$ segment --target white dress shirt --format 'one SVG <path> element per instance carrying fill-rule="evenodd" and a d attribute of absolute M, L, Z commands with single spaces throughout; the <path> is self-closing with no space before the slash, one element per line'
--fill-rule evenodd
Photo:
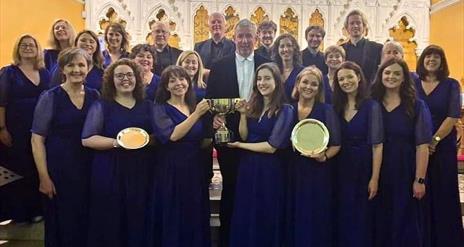
<path fill-rule="evenodd" d="M 252 53 L 246 58 L 236 53 L 235 59 L 236 63 L 237 77 L 239 89 L 239 94 L 241 99 L 246 99 L 247 101 L 250 99 L 252 91 L 254 74 L 254 53 Z"/>

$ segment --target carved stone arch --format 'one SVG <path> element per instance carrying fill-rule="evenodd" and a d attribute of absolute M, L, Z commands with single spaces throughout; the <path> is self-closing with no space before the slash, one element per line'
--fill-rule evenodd
<path fill-rule="evenodd" d="M 168 42 L 169 45 L 173 47 L 180 48 L 181 41 L 180 36 L 178 31 L 178 27 L 180 27 L 179 23 L 182 23 L 172 11 L 171 13 L 169 6 L 160 3 L 151 8 L 144 24 L 145 26 L 144 30 L 146 30 L 145 40 L 150 44 L 154 43 L 151 36 L 151 26 L 154 22 L 159 21 L 165 21 L 169 23 L 170 31 L 170 36 Z M 161 17 L 163 16 L 163 11 L 165 17 Z"/>
<path fill-rule="evenodd" d="M 403 11 L 390 18 L 384 27 L 382 28 L 387 29 L 392 27 L 396 25 L 398 25 L 398 23 L 401 19 L 402 17 L 406 17 L 409 22 L 409 26 L 415 29 L 418 27 L 416 18 L 408 11 Z"/>
<path fill-rule="evenodd" d="M 257 27 L 260 23 L 261 25 L 261 22 L 271 20 L 271 17 L 269 17 L 269 13 L 267 12 L 265 7 L 260 5 L 256 5 L 254 9 L 251 13 L 250 15 L 250 19 Z"/>
<path fill-rule="evenodd" d="M 295 8 L 290 7 L 286 7 L 288 8 L 285 8 L 284 12 L 279 15 L 279 20 L 280 34 L 286 33 L 290 33 L 291 35 L 295 37 L 296 40 L 298 40 L 299 22 L 299 17 L 298 13 Z"/>
<path fill-rule="evenodd" d="M 193 29 L 194 43 L 200 42 L 205 40 L 208 39 L 210 34 L 209 29 L 209 12 L 205 5 L 201 4 L 196 8 L 194 9 L 193 14 Z"/>
<path fill-rule="evenodd" d="M 97 33 L 103 33 L 104 31 L 105 30 L 100 27 L 100 21 L 104 20 L 109 18 L 106 15 L 111 7 L 118 15 L 118 17 L 126 22 L 126 29 L 132 26 L 132 22 L 130 17 L 127 12 L 128 10 L 122 8 L 122 6 L 115 4 L 112 2 L 107 2 L 107 3 L 103 5 L 96 11 L 97 15 L 97 20 L 94 24 L 97 26 L 89 28 L 92 30 L 96 30 Z"/>
<path fill-rule="evenodd" d="M 410 25 L 409 21 L 407 16 L 402 16 L 398 21 L 393 27 L 389 28 L 389 36 L 394 40 L 398 42 L 403 46 L 404 54 L 404 59 L 407 63 L 411 71 L 416 68 L 417 57 L 416 52 L 417 47 L 417 43 L 415 39 L 416 33 L 416 29 Z"/>
<path fill-rule="evenodd" d="M 229 4 L 227 4 L 226 6 L 225 4 L 223 11 L 226 21 L 226 37 L 230 39 L 232 39 L 234 34 L 234 29 L 235 25 L 239 22 L 240 18 L 238 11 L 235 7 Z"/>

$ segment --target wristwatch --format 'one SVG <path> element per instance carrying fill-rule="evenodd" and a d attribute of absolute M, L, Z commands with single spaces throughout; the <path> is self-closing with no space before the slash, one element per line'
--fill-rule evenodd
<path fill-rule="evenodd" d="M 420 184 L 425 184 L 425 178 L 424 178 L 419 177 L 415 179 L 415 183 L 416 182 Z"/>

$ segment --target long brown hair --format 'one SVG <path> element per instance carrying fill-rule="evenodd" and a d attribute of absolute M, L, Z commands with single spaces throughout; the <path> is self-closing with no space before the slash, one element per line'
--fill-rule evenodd
<path fill-rule="evenodd" d="M 96 50 L 92 55 L 93 66 L 94 65 L 102 70 L 103 66 L 103 57 L 101 52 L 101 48 L 99 40 L 97 36 L 93 31 L 89 30 L 84 30 L 80 32 L 79 32 L 76 37 L 74 42 L 74 46 L 78 47 L 77 46 L 78 41 L 81 35 L 86 34 L 88 34 L 95 40 L 96 44 Z"/>
<path fill-rule="evenodd" d="M 333 84 L 334 89 L 333 96 L 333 104 L 335 111 L 339 114 L 344 114 L 345 108 L 347 104 L 348 100 L 348 96 L 341 88 L 339 84 L 338 73 L 341 69 L 351 70 L 355 72 L 356 76 L 360 79 L 355 100 L 355 107 L 357 110 L 361 106 L 362 102 L 366 99 L 368 94 L 367 90 L 368 86 L 368 82 L 365 77 L 360 66 L 353 62 L 345 61 L 340 66 L 335 72 Z"/>
<path fill-rule="evenodd" d="M 272 74 L 275 84 L 275 88 L 270 98 L 268 116 L 269 117 L 276 115 L 281 108 L 285 101 L 284 89 L 283 82 L 278 66 L 274 63 L 265 63 L 257 67 L 253 83 L 253 89 L 251 97 L 248 104 L 247 115 L 253 118 L 258 118 L 262 115 L 264 108 L 264 98 L 259 91 L 257 85 L 257 80 L 258 72 L 263 69 L 268 69 Z"/>
<path fill-rule="evenodd" d="M 108 38 L 107 36 L 110 29 L 111 29 L 115 32 L 119 33 L 122 37 L 120 50 L 123 52 L 127 52 L 129 48 L 129 38 L 128 34 L 125 29 L 125 28 L 122 24 L 115 22 L 114 22 L 110 24 L 105 28 L 104 36 L 104 40 L 105 40 L 107 47 L 109 43 Z"/>
<path fill-rule="evenodd" d="M 113 63 L 105 70 L 103 78 L 102 89 L 102 98 L 108 101 L 113 101 L 116 94 L 116 89 L 114 83 L 114 71 L 118 66 L 122 65 L 126 65 L 130 67 L 133 71 L 135 78 L 135 86 L 134 90 L 132 94 L 136 101 L 140 101 L 144 99 L 144 89 L 143 80 L 142 80 L 140 67 L 133 61 L 127 58 L 123 58 L 118 60 Z"/>
<path fill-rule="evenodd" d="M 383 101 L 386 90 L 384 84 L 383 86 L 382 77 L 383 71 L 388 67 L 394 64 L 397 64 L 402 67 L 404 80 L 401 85 L 399 91 L 401 102 L 406 108 L 406 113 L 410 118 L 414 118 L 415 114 L 415 110 L 416 94 L 415 85 L 410 75 L 410 72 L 407 64 L 404 60 L 395 58 L 391 58 L 382 63 L 379 68 L 376 75 L 374 82 L 372 86 L 372 97 L 380 103 L 384 102 Z"/>

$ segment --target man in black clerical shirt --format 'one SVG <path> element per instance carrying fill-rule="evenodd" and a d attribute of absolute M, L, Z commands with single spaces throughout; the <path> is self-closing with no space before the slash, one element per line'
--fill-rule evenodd
<path fill-rule="evenodd" d="M 225 37 L 225 19 L 224 15 L 218 12 L 210 14 L 209 21 L 209 27 L 211 35 L 211 38 L 209 39 L 195 44 L 194 50 L 198 52 L 206 69 L 211 69 L 212 64 L 224 57 L 234 54 L 235 48 L 234 42 L 230 40 Z"/>
<path fill-rule="evenodd" d="M 182 51 L 174 47 L 170 47 L 168 44 L 168 40 L 170 35 L 169 27 L 168 23 L 162 22 L 157 22 L 152 25 L 152 34 L 154 42 L 154 45 L 156 52 L 155 74 L 160 76 L 163 70 L 170 65 L 176 64 L 177 59 Z"/>
<path fill-rule="evenodd" d="M 320 46 L 325 36 L 325 31 L 323 27 L 311 25 L 312 26 L 307 27 L 305 31 L 305 37 L 307 41 L 308 45 L 306 49 L 302 50 L 302 60 L 304 67 L 312 65 L 316 66 L 325 76 L 328 72 L 328 68 L 325 62 L 325 58 L 323 52 L 320 51 Z"/>
<path fill-rule="evenodd" d="M 372 41 L 370 41 L 364 37 L 367 33 L 368 27 L 367 19 L 361 11 L 357 10 L 352 10 L 347 16 L 345 20 L 344 26 L 349 35 L 349 41 L 341 46 L 346 50 L 346 60 L 357 63 L 361 67 L 366 78 L 371 82 L 374 80 L 376 72 L 381 60 L 382 49 L 383 45 Z"/>
<path fill-rule="evenodd" d="M 258 39 L 260 44 L 259 48 L 255 50 L 255 54 L 258 54 L 270 60 L 271 60 L 271 48 L 273 44 L 276 32 L 277 32 L 277 24 L 272 21 L 263 21 L 258 27 Z"/>

